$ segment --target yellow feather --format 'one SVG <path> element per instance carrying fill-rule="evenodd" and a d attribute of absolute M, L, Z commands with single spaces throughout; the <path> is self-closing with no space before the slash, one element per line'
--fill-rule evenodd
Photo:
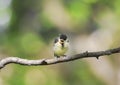
<path fill-rule="evenodd" d="M 64 54 L 68 51 L 69 43 L 68 42 L 64 42 L 64 47 L 62 47 L 62 46 L 58 41 L 56 44 L 55 42 L 54 49 L 54 54 L 57 56 L 61 56 L 66 55 Z"/>

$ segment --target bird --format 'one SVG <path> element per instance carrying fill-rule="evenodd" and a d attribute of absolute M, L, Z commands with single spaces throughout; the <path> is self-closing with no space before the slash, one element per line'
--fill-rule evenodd
<path fill-rule="evenodd" d="M 69 47 L 69 40 L 67 36 L 68 35 L 62 34 L 60 34 L 54 41 L 54 56 L 58 58 L 62 56 L 67 56 L 64 54 L 68 51 Z"/>

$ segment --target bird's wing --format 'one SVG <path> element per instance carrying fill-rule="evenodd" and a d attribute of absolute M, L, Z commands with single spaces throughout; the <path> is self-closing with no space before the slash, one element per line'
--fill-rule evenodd
<path fill-rule="evenodd" d="M 58 38 L 57 37 L 54 41 L 54 43 L 57 43 L 58 42 Z"/>

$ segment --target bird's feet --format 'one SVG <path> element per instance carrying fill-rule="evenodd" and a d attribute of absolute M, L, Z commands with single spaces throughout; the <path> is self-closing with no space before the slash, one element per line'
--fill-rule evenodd
<path fill-rule="evenodd" d="M 55 59 L 59 59 L 61 57 L 59 56 L 55 56 Z"/>
<path fill-rule="evenodd" d="M 67 55 L 63 55 L 63 57 L 67 57 Z"/>

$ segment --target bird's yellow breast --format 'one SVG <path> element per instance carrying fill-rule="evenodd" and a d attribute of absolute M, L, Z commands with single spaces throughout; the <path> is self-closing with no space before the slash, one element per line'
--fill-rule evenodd
<path fill-rule="evenodd" d="M 66 43 L 64 43 L 64 47 L 62 47 L 62 45 L 60 43 L 56 43 L 54 47 L 54 54 L 57 56 L 63 56 L 68 50 L 68 44 Z"/>

